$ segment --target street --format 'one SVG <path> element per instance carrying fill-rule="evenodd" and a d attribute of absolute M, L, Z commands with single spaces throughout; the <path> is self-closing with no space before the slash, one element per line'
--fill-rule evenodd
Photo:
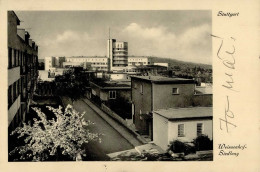
<path fill-rule="evenodd" d="M 101 143 L 97 142 L 93 142 L 86 144 L 86 148 L 89 154 L 87 155 L 89 160 L 107 160 L 106 158 L 106 154 L 121 151 L 130 149 L 134 148 L 134 147 L 112 127 L 83 101 L 81 100 L 77 100 L 79 101 L 75 101 L 73 105 L 74 109 L 81 113 L 85 111 L 85 113 L 84 117 L 86 121 L 89 120 L 95 123 L 94 125 L 89 126 L 90 131 L 94 133 L 102 133 L 101 140 L 102 138 Z M 68 100 L 63 98 L 63 99 L 65 106 L 70 102 Z"/>

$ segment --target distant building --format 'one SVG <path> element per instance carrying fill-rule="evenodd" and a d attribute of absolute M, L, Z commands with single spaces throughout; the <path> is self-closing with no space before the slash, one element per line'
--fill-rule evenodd
<path fill-rule="evenodd" d="M 116 39 L 109 39 L 107 42 L 107 55 L 110 61 L 110 71 L 114 71 L 121 70 L 127 66 L 128 64 L 128 43 L 126 42 L 117 42 Z"/>
<path fill-rule="evenodd" d="M 12 11 L 8 11 L 8 125 L 10 130 L 16 127 L 21 124 L 24 120 L 25 122 L 26 114 L 29 110 L 29 106 L 32 100 L 32 97 L 36 88 L 38 72 L 38 47 L 35 42 L 30 39 L 30 34 L 24 29 L 18 29 L 17 26 L 20 25 L 20 21 L 16 14 Z"/>
<path fill-rule="evenodd" d="M 98 98 L 101 102 L 103 102 L 111 100 L 115 100 L 119 98 L 119 97 L 127 101 L 130 101 L 131 99 L 131 90 L 130 81 L 128 82 L 107 81 L 103 82 L 96 82 L 92 81 L 91 83 L 90 81 L 91 92 L 92 96 L 94 96 Z"/>
<path fill-rule="evenodd" d="M 70 57 L 65 57 L 65 62 L 63 62 L 63 67 L 70 66 L 81 66 L 87 69 L 95 71 L 108 71 L 108 58 L 103 56 L 75 56 Z"/>
<path fill-rule="evenodd" d="M 121 80 L 126 80 L 130 81 L 130 78 L 127 73 L 110 73 L 108 72 L 103 74 L 103 78 L 107 79 L 108 80 L 118 81 Z"/>
<path fill-rule="evenodd" d="M 153 140 L 155 144 L 156 144 L 165 150 L 167 150 L 168 146 L 172 141 L 177 140 L 184 142 L 191 142 L 198 136 L 203 135 L 207 135 L 212 141 L 213 129 L 213 125 L 212 120 L 213 116 L 212 107 L 192 107 L 188 108 L 173 108 L 167 109 L 157 110 L 153 112 Z"/>
<path fill-rule="evenodd" d="M 169 64 L 167 63 L 157 63 L 159 62 L 155 63 L 157 62 L 153 63 L 153 65 L 162 66 L 167 67 L 168 69 Z"/>
<path fill-rule="evenodd" d="M 55 62 L 54 66 L 58 68 L 62 68 L 63 66 L 63 62 L 65 62 L 66 61 L 65 56 L 63 57 L 55 57 Z"/>
<path fill-rule="evenodd" d="M 178 107 L 184 107 L 192 105 L 191 98 L 194 94 L 195 85 L 194 81 L 190 79 L 176 78 L 170 78 L 159 76 L 131 76 L 131 84 L 132 96 L 131 94 L 132 102 L 132 108 L 133 122 L 138 131 L 142 134 L 149 134 L 152 138 L 152 113 L 154 110 L 167 108 Z"/>
<path fill-rule="evenodd" d="M 45 70 L 48 71 L 55 68 L 55 57 L 46 57 L 44 58 Z"/>
<path fill-rule="evenodd" d="M 193 105 L 196 106 L 212 106 L 213 98 L 213 91 L 212 84 L 204 84 L 204 86 L 195 86 L 195 93 L 193 99 Z"/>
<path fill-rule="evenodd" d="M 138 66 L 147 65 L 151 65 L 152 63 L 152 62 L 151 58 L 143 56 L 128 56 L 128 66 Z"/>

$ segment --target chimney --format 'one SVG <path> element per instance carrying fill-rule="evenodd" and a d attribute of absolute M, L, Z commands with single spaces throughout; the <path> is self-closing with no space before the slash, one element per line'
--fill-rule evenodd
<path fill-rule="evenodd" d="M 30 34 L 27 32 L 25 32 L 25 40 L 26 44 L 30 45 L 29 44 L 29 42 Z"/>
<path fill-rule="evenodd" d="M 18 28 L 17 30 L 17 34 L 25 41 L 25 29 Z"/>
<path fill-rule="evenodd" d="M 35 51 L 35 43 L 36 42 L 32 41 L 32 47 Z"/>
<path fill-rule="evenodd" d="M 29 39 L 29 44 L 32 48 L 32 39 Z"/>

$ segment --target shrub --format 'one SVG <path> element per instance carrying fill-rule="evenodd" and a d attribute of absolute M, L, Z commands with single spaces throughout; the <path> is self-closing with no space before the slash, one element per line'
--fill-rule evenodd
<path fill-rule="evenodd" d="M 213 148 L 213 141 L 210 140 L 208 136 L 204 135 L 202 135 L 198 136 L 196 139 L 195 138 L 193 142 L 196 148 L 196 150 L 200 151 L 205 150 L 212 150 Z"/>
<path fill-rule="evenodd" d="M 195 151 L 195 150 L 194 146 L 190 145 L 186 143 L 184 143 L 178 140 L 176 140 L 172 142 L 171 143 L 169 147 L 168 151 L 171 151 L 175 153 L 184 153 L 186 155 L 192 153 L 196 152 Z"/>

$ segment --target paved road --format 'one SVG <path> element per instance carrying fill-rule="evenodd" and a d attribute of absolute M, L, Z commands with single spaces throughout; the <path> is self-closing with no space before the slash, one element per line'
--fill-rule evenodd
<path fill-rule="evenodd" d="M 96 123 L 93 125 L 89 126 L 90 132 L 101 133 L 105 135 L 101 136 L 102 142 L 100 143 L 96 142 L 87 144 L 87 149 L 91 157 L 89 158 L 92 160 L 106 160 L 105 158 L 105 154 L 121 151 L 130 149 L 135 148 L 123 137 L 94 111 L 83 101 L 79 100 L 74 102 L 73 107 L 79 112 L 85 112 L 85 120 L 91 120 L 89 121 Z M 69 101 L 64 100 L 64 101 L 65 106 L 68 102 Z"/>

